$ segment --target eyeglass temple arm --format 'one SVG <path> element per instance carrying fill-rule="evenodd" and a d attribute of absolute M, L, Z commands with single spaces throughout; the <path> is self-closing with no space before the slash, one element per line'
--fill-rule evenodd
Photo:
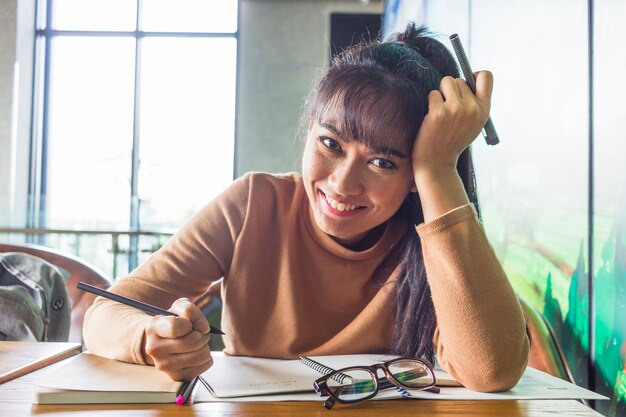
<path fill-rule="evenodd" d="M 397 386 L 393 384 L 386 378 L 380 378 L 379 381 L 379 390 L 383 390 L 396 387 Z M 432 387 L 424 390 L 432 393 L 439 394 L 440 392 L 440 388 L 436 386 Z"/>

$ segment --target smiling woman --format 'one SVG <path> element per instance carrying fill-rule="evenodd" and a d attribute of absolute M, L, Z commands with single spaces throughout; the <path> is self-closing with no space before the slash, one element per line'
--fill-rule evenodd
<path fill-rule="evenodd" d="M 305 147 L 303 161 L 303 181 L 318 227 L 326 233 L 345 246 L 363 250 L 375 242 L 380 235 L 381 228 L 376 227 L 382 224 L 394 214 L 404 202 L 410 190 L 416 191 L 409 153 L 396 150 L 390 146 L 383 149 L 375 149 L 357 141 L 342 139 L 348 136 L 328 123 L 314 122 Z M 399 143 L 400 147 L 405 148 L 406 144 Z"/>
<path fill-rule="evenodd" d="M 111 291 L 167 308 L 180 317 L 151 317 L 100 298 L 89 311 L 84 331 L 90 352 L 132 362 L 155 365 L 174 379 L 192 378 L 212 366 L 206 321 L 193 302 L 222 277 L 224 345 L 227 354 L 282 358 L 329 354 L 391 352 L 407 357 L 436 357 L 441 365 L 468 388 L 483 391 L 507 390 L 517 383 L 526 365 L 529 347 L 521 307 L 483 231 L 477 214 L 469 148 L 489 115 L 492 80 L 490 72 L 478 72 L 476 96 L 461 79 L 450 52 L 424 30 L 411 26 L 387 41 L 362 44 L 337 56 L 311 94 L 307 103 L 308 130 L 301 174 L 250 173 L 242 177 L 194 216 L 154 257 L 113 286 Z M 106 325 L 112 318 L 125 325 L 109 330 Z"/>

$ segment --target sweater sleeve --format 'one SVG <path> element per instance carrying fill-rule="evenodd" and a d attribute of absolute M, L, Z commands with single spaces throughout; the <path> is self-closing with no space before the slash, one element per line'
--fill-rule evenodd
<path fill-rule="evenodd" d="M 160 250 L 156 252 L 141 266 L 112 286 L 109 290 L 115 293 L 134 298 L 168 310 L 176 299 L 184 297 L 194 300 L 204 294 L 212 283 L 228 273 L 237 239 L 245 220 L 247 209 L 250 181 L 250 176 L 246 175 L 232 184 L 228 189 L 193 216 Z M 146 313 L 104 298 L 98 297 L 86 313 L 83 328 L 83 335 L 88 349 L 95 354 L 127 362 L 145 364 L 142 352 L 144 330 L 150 319 Z"/>
<path fill-rule="evenodd" d="M 519 380 L 525 369 L 528 360 L 529 344 L 525 329 L 525 320 L 518 300 L 490 244 L 478 219 L 473 205 L 469 204 L 455 209 L 427 223 L 418 226 L 417 231 L 421 239 L 425 266 L 438 324 L 433 340 L 439 362 L 443 368 L 468 388 L 477 391 L 503 391 L 512 388 Z"/>

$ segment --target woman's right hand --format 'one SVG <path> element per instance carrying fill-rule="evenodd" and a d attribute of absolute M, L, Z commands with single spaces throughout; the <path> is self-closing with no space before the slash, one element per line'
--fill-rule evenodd
<path fill-rule="evenodd" d="M 151 319 L 144 332 L 143 351 L 146 362 L 164 372 L 173 380 L 189 380 L 199 375 L 211 367 L 213 362 L 209 345 L 209 324 L 199 308 L 187 298 L 182 298 L 175 301 L 169 310 L 179 316 L 156 316 Z"/>

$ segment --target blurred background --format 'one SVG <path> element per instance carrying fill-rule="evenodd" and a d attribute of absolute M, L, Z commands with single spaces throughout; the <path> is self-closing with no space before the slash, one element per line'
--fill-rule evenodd
<path fill-rule="evenodd" d="M 490 148 L 480 137 L 473 146 L 483 221 L 489 237 L 518 294 L 539 309 L 552 324 L 577 382 L 612 398 L 596 404 L 598 411 L 611 416 L 626 416 L 626 198 L 624 77 L 626 2 L 617 0 L 529 0 L 525 1 L 467 0 L 310 1 L 298 0 L 0 0 L 0 242 L 40 244 L 76 254 L 114 277 L 123 276 L 153 253 L 195 212 L 236 178 L 249 171 L 298 172 L 301 147 L 300 117 L 306 94 L 333 54 L 353 43 L 402 30 L 409 21 L 428 25 L 447 46 L 449 34 L 458 33 L 475 70 L 490 69 L 495 77 L 492 117 L 502 143 Z"/>

